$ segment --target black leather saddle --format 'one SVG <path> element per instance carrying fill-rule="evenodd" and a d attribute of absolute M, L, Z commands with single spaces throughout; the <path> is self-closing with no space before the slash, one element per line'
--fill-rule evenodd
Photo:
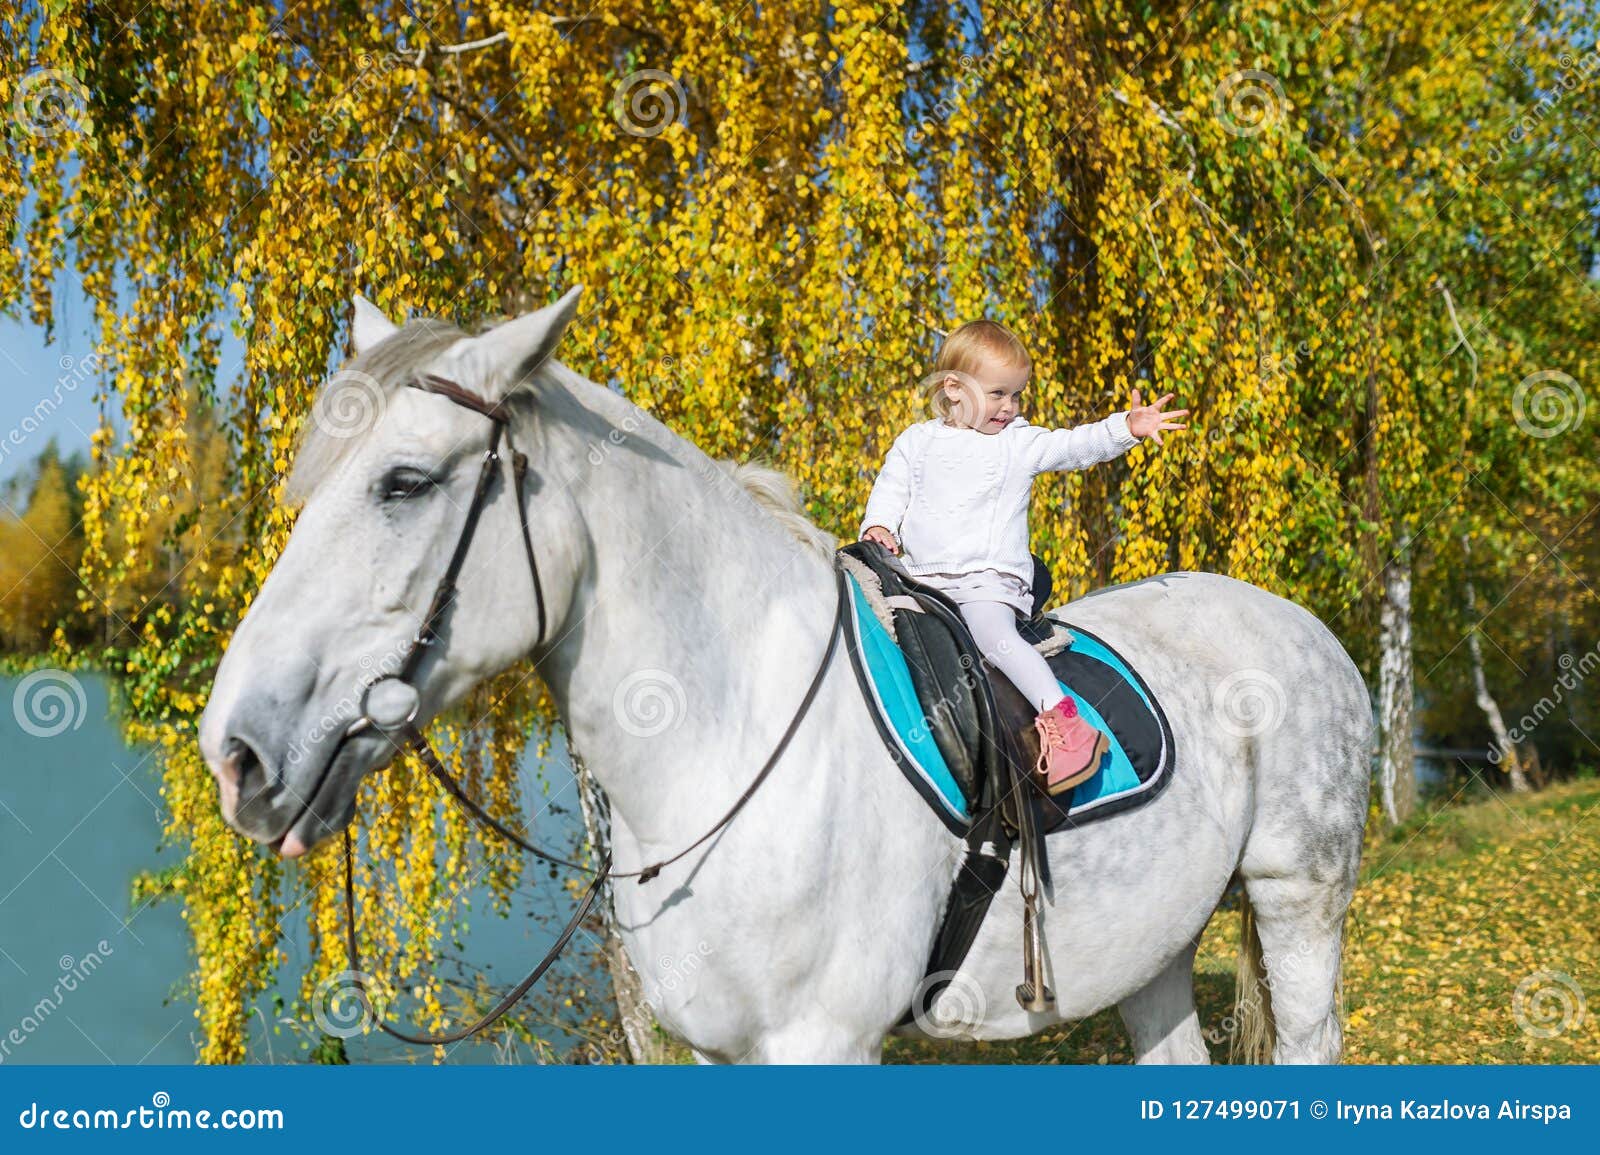
<path fill-rule="evenodd" d="M 873 541 L 858 541 L 839 550 L 868 567 L 881 582 L 884 595 L 893 600 L 896 640 L 903 653 L 932 736 L 974 814 L 981 807 L 984 783 L 999 772 L 1002 757 L 1019 757 L 1022 751 L 1009 749 L 1024 726 L 1031 725 L 1034 713 L 1005 676 L 988 670 L 955 602 L 941 591 L 915 580 L 896 557 Z M 1034 568 L 1032 586 L 1034 615 L 1017 614 L 1018 633 L 1030 646 L 1052 637 L 1054 626 L 1042 611 L 1050 602 L 1053 586 L 1050 571 L 1041 558 L 1032 554 Z"/>

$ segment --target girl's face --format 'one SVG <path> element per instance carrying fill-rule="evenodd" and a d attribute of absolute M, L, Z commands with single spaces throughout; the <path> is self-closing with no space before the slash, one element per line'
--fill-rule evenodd
<path fill-rule="evenodd" d="M 974 373 L 958 375 L 951 373 L 946 376 L 943 387 L 951 404 L 950 423 L 992 435 L 1004 429 L 1019 413 L 1021 396 L 1029 376 L 1029 367 L 1004 364 L 991 357 L 985 357 Z"/>

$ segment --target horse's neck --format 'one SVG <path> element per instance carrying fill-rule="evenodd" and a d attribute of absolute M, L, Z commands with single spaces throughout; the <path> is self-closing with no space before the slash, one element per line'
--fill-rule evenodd
<path fill-rule="evenodd" d="M 540 662 L 576 749 L 634 836 L 652 848 L 677 849 L 697 837 L 731 805 L 763 763 L 801 701 L 826 645 L 838 587 L 827 561 L 784 529 L 706 456 L 617 395 L 584 381 L 572 394 L 622 435 L 605 441 L 602 461 L 595 462 L 596 432 L 588 417 L 551 423 L 541 432 L 549 462 L 570 462 L 570 492 L 587 546 L 586 562 L 558 640 Z"/>

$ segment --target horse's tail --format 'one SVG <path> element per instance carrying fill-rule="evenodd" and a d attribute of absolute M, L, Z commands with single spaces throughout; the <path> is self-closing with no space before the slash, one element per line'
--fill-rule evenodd
<path fill-rule="evenodd" d="M 1241 931 L 1236 970 L 1236 991 L 1229 1051 L 1229 1063 L 1267 1064 L 1272 1061 L 1275 1039 L 1268 980 L 1263 962 L 1263 952 L 1252 905 L 1246 892 L 1240 889 Z"/>

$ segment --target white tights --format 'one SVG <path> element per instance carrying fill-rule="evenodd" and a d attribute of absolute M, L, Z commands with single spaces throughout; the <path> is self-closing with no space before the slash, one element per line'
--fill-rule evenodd
<path fill-rule="evenodd" d="M 1048 710 L 1065 697 L 1047 661 L 1017 633 L 1015 612 L 1011 606 L 997 601 L 972 601 L 958 604 L 960 611 L 985 659 L 1003 673 L 1040 712 Z"/>

